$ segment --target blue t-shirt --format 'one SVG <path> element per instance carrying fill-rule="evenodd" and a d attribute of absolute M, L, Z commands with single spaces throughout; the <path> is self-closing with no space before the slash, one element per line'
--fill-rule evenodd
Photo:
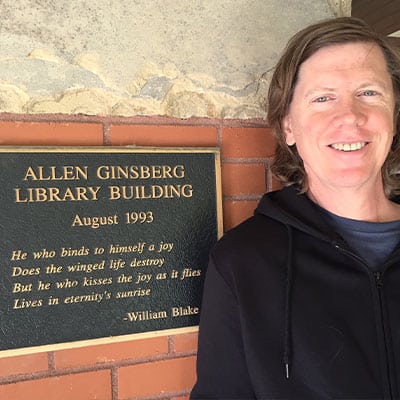
<path fill-rule="evenodd" d="M 343 238 L 348 244 L 360 257 L 366 261 L 370 268 L 374 271 L 378 271 L 382 269 L 384 263 L 393 251 L 400 241 L 400 221 L 382 222 L 370 222 L 362 221 L 341 217 L 324 210 L 331 224 L 334 228 Z"/>

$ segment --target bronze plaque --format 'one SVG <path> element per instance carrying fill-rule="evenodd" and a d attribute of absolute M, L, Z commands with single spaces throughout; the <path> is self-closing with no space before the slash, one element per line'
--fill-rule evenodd
<path fill-rule="evenodd" d="M 2 212 L 0 217 L 1 251 L 0 288 L 0 357 L 15 352 L 37 351 L 55 347 L 70 347 L 113 340 L 164 334 L 190 328 L 195 329 L 198 324 L 203 283 L 210 248 L 217 240 L 222 230 L 219 154 L 217 149 L 183 149 L 112 147 L 106 148 L 16 148 L 2 147 L 0 151 L 0 193 Z"/>

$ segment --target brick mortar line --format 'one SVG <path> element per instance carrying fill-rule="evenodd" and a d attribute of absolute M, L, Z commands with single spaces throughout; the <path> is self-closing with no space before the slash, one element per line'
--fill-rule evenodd
<path fill-rule="evenodd" d="M 266 165 L 265 182 L 268 193 L 269 192 L 273 190 L 273 174 L 271 170 L 271 168 L 272 160 L 268 160 Z"/>
<path fill-rule="evenodd" d="M 252 201 L 256 200 L 257 201 L 261 199 L 263 195 L 267 190 L 267 188 L 264 193 L 260 194 L 247 194 L 239 195 L 223 196 L 223 201 Z"/>
<path fill-rule="evenodd" d="M 54 352 L 49 352 L 48 355 L 48 367 L 49 371 L 53 371 L 56 370 L 55 357 Z"/>
<path fill-rule="evenodd" d="M 271 158 L 272 157 L 266 157 L 264 158 L 222 158 L 222 164 L 261 164 L 259 163 L 265 164 L 270 162 Z"/>
<path fill-rule="evenodd" d="M 169 336 L 168 339 L 168 354 L 174 354 L 175 343 L 174 340 L 174 336 Z"/>
<path fill-rule="evenodd" d="M 14 114 L 0 113 L 0 122 L 29 122 L 52 123 L 94 123 L 101 124 L 105 121 L 104 117 L 97 117 L 91 116 L 81 115 L 55 114 L 46 114 L 42 115 L 28 114 Z"/>
<path fill-rule="evenodd" d="M 217 146 L 220 148 L 222 148 L 222 130 L 221 126 L 218 126 L 217 129 Z"/>
<path fill-rule="evenodd" d="M 116 367 L 111 369 L 111 392 L 112 400 L 118 400 L 118 367 L 117 369 Z"/>
<path fill-rule="evenodd" d="M 0 121 L 17 122 L 70 122 L 103 123 L 108 122 L 111 124 L 128 125 L 132 124 L 151 125 L 156 125 L 160 124 L 174 126 L 207 126 L 229 128 L 270 128 L 265 120 L 260 118 L 243 120 L 239 119 L 227 119 L 209 118 L 195 117 L 186 119 L 182 119 L 174 117 L 164 116 L 115 116 L 111 115 L 107 116 L 72 114 L 64 114 L 58 113 L 50 114 L 0 113 Z"/>
<path fill-rule="evenodd" d="M 111 146 L 110 128 L 110 124 L 106 122 L 103 125 L 103 145 L 106 146 Z"/>

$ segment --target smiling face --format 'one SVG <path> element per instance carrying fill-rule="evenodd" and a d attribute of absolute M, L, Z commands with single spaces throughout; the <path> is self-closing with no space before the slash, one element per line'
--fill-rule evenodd
<path fill-rule="evenodd" d="M 382 190 L 381 168 L 388 154 L 394 136 L 394 93 L 391 78 L 381 49 L 376 44 L 356 42 L 329 46 L 318 50 L 300 66 L 298 77 L 289 111 L 283 122 L 287 145 L 295 145 L 303 161 L 310 192 L 333 188 L 360 188 L 365 187 L 371 190 Z"/>

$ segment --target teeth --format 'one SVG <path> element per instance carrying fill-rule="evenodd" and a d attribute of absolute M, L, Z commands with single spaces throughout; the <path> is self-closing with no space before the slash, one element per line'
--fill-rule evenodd
<path fill-rule="evenodd" d="M 348 152 L 353 151 L 359 150 L 365 146 L 366 144 L 366 142 L 358 142 L 354 143 L 335 143 L 330 146 L 336 150 Z"/>

